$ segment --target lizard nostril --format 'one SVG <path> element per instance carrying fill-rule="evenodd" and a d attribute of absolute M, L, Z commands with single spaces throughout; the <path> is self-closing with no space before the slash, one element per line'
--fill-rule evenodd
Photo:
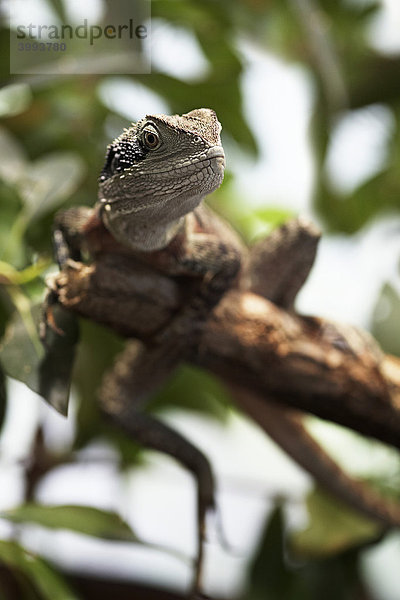
<path fill-rule="evenodd" d="M 223 176 L 224 171 L 225 167 L 225 157 L 223 156 L 216 156 L 212 158 L 211 159 L 211 167 L 215 173 L 219 174 L 219 175 Z"/>

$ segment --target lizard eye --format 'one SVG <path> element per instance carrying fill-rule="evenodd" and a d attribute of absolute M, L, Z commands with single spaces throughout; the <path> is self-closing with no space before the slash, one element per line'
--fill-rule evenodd
<path fill-rule="evenodd" d="M 148 149 L 153 150 L 159 147 L 160 143 L 160 138 L 158 134 L 155 130 L 151 129 L 148 129 L 143 132 L 143 141 L 145 145 Z"/>

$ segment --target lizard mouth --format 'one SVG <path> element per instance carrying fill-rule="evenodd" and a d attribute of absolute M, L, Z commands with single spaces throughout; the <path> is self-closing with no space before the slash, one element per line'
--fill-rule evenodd
<path fill-rule="evenodd" d="M 205 187 L 204 196 L 217 188 L 221 183 L 224 175 L 225 163 L 225 154 L 222 146 L 215 145 L 207 149 L 203 154 L 201 158 L 193 161 L 192 166 L 196 165 L 197 169 L 205 172 L 205 178 L 209 178 L 209 185 Z M 100 185 L 100 194 L 99 199 L 101 204 L 106 205 L 106 210 L 110 212 L 112 204 L 121 205 L 121 198 L 113 193 L 109 194 L 113 189 L 108 189 L 108 180 Z M 141 194 L 136 191 L 136 196 L 128 201 L 129 207 L 124 211 L 121 207 L 120 212 L 135 213 L 139 213 L 146 210 L 148 206 L 146 202 L 140 202 Z M 151 203 L 152 207 L 165 204 L 165 190 L 155 191 Z M 166 174 L 174 173 L 179 173 L 180 168 L 174 170 L 170 169 L 158 170 L 153 173 L 149 171 L 148 175 L 154 175 L 159 178 Z M 121 174 L 117 175 L 118 179 L 126 178 L 126 174 L 129 170 Z M 181 178 L 189 180 L 189 176 L 186 172 Z M 157 197 L 162 196 L 161 200 L 157 201 Z M 212 175 L 207 169 L 212 169 Z M 146 193 L 141 195 L 146 198 Z M 117 191 L 121 189 L 118 186 Z"/>

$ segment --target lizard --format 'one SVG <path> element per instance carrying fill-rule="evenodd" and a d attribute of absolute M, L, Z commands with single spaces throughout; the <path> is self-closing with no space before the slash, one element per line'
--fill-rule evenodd
<path fill-rule="evenodd" d="M 56 257 L 61 269 L 83 259 L 86 252 L 92 259 L 108 253 L 138 262 L 182 280 L 186 291 L 186 302 L 171 321 L 146 342 L 130 341 L 102 382 L 99 397 L 103 411 L 130 435 L 145 446 L 172 455 L 194 474 L 197 484 L 198 530 L 193 590 L 193 597 L 200 597 L 206 515 L 215 509 L 215 482 L 209 462 L 202 452 L 177 432 L 145 411 L 147 400 L 181 360 L 196 361 L 196 353 L 201 351 L 201 328 L 209 313 L 230 287 L 237 285 L 264 296 L 288 310 L 293 310 L 294 300 L 312 265 L 319 236 L 315 230 L 300 222 L 279 229 L 271 241 L 249 254 L 243 243 L 231 227 L 202 204 L 203 199 L 222 183 L 225 165 L 225 157 L 220 138 L 221 126 L 214 111 L 203 108 L 181 115 L 148 115 L 128 128 L 108 146 L 104 166 L 100 176 L 98 200 L 94 208 L 76 207 L 57 214 L 54 227 L 54 245 Z M 345 474 L 307 432 L 296 414 L 284 408 L 267 406 L 262 427 L 296 460 L 314 474 L 328 489 L 369 514 L 386 522 L 400 522 L 400 514 L 388 511 L 386 505 Z M 343 348 L 347 341 L 339 334 L 331 331 Z"/>
<path fill-rule="evenodd" d="M 171 454 L 193 472 L 197 481 L 198 497 L 198 532 L 193 594 L 199 593 L 205 536 L 205 521 L 207 513 L 215 509 L 215 482 L 208 460 L 197 448 L 171 428 L 144 412 L 146 400 L 183 357 L 188 358 L 196 349 L 201 323 L 231 284 L 239 272 L 242 245 L 227 225 L 213 219 L 210 212 L 200 205 L 203 199 L 222 183 L 225 165 L 225 157 L 220 138 L 221 126 L 214 111 L 207 109 L 196 109 L 182 116 L 148 115 L 127 129 L 108 146 L 104 166 L 99 179 L 99 195 L 97 205 L 92 209 L 83 207 L 73 208 L 56 215 L 53 236 L 56 259 L 61 269 L 72 261 L 81 260 L 83 251 L 87 251 L 95 258 L 99 253 L 110 252 L 125 256 L 187 280 L 189 298 L 186 306 L 167 327 L 146 344 L 129 343 L 112 370 L 104 379 L 99 395 L 103 410 L 132 436 L 147 447 Z"/>

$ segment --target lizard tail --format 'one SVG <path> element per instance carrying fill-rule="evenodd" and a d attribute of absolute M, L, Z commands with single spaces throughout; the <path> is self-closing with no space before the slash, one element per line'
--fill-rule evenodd
<path fill-rule="evenodd" d="M 368 485 L 344 472 L 341 468 L 307 431 L 302 422 L 302 415 L 293 410 L 288 409 L 244 391 L 235 388 L 234 393 L 238 402 L 245 410 L 284 451 L 295 461 L 313 476 L 321 486 L 336 497 L 365 515 L 382 524 L 386 527 L 400 527 L 400 504 L 385 497 Z"/>

